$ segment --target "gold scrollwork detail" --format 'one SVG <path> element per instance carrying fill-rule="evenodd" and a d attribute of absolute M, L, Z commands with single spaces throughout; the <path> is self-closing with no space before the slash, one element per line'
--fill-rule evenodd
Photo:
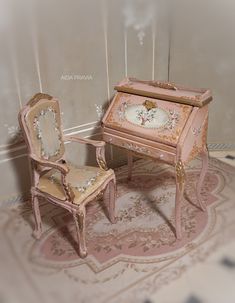
<path fill-rule="evenodd" d="M 84 221 L 85 217 L 83 212 L 78 212 L 77 215 L 78 224 L 80 229 L 83 230 L 84 228 Z"/>
<path fill-rule="evenodd" d="M 128 79 L 128 83 L 124 86 L 132 85 L 136 83 L 141 83 L 149 85 L 155 87 L 157 87 L 170 90 L 177 90 L 176 84 L 172 82 L 160 81 L 153 81 L 155 80 L 145 81 L 136 79 L 136 78 L 131 77 L 129 78 Z"/>
<path fill-rule="evenodd" d="M 152 109 L 157 108 L 157 106 L 155 102 L 149 100 L 145 100 L 145 102 L 143 104 L 148 111 L 150 111 Z"/>
<path fill-rule="evenodd" d="M 183 163 L 180 159 L 176 164 L 175 167 L 177 182 L 179 183 L 180 187 L 181 190 L 182 188 L 182 187 L 185 182 L 185 177 L 186 177 Z"/>
<path fill-rule="evenodd" d="M 68 201 L 73 203 L 74 201 L 75 196 L 73 191 L 70 185 L 67 183 L 66 176 L 62 174 L 62 183 L 64 191 L 66 198 Z M 52 181 L 53 183 L 53 178 L 51 179 Z"/>
<path fill-rule="evenodd" d="M 166 82 L 157 81 L 155 82 L 154 82 L 151 84 L 150 85 L 161 88 L 171 90 L 177 90 L 177 88 L 175 84 L 174 83 Z"/>
<path fill-rule="evenodd" d="M 108 170 L 108 168 L 105 160 L 100 157 L 98 157 L 97 160 L 98 164 L 100 168 L 106 171 Z"/>

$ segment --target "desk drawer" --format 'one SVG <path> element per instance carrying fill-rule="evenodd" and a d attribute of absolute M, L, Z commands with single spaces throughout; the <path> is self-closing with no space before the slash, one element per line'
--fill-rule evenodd
<path fill-rule="evenodd" d="M 103 132 L 103 140 L 108 143 L 115 145 L 119 147 L 124 148 L 127 150 L 133 151 L 135 153 L 159 160 L 161 160 L 170 164 L 175 163 L 175 153 L 169 152 L 165 150 L 157 148 L 140 143 L 137 141 L 131 140 L 120 136 L 116 136 L 107 132 Z"/>

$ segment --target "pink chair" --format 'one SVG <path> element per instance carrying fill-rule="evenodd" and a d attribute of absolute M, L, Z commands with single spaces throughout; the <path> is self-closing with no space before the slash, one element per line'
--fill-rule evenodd
<path fill-rule="evenodd" d="M 105 142 L 85 139 L 74 136 L 64 136 L 61 127 L 61 118 L 59 104 L 58 100 L 46 94 L 38 93 L 26 104 L 19 114 L 19 122 L 28 148 L 32 172 L 32 185 L 31 189 L 32 201 L 32 206 L 35 219 L 35 226 L 34 235 L 38 240 L 42 234 L 41 219 L 38 198 L 43 198 L 54 204 L 64 208 L 72 214 L 75 222 L 78 237 L 79 253 L 82 258 L 87 257 L 87 252 L 85 236 L 86 205 L 98 197 L 103 191 L 104 200 L 109 214 L 109 218 L 112 223 L 115 223 L 115 206 L 116 184 L 115 176 L 113 170 L 107 168 L 105 158 Z M 85 166 L 75 166 L 65 161 L 64 156 L 65 148 L 64 141 L 75 141 L 79 143 L 93 145 L 96 149 L 96 159 L 99 167 Z"/>

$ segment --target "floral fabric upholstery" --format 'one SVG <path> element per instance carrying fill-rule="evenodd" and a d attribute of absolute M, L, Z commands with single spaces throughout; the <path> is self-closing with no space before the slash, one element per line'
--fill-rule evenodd
<path fill-rule="evenodd" d="M 87 197 L 99 188 L 102 183 L 106 181 L 109 176 L 113 175 L 113 170 L 109 169 L 110 170 L 105 171 L 97 167 L 93 167 L 87 166 L 76 167 L 70 164 L 69 165 L 70 170 L 67 176 L 67 182 L 71 187 L 75 195 L 74 202 L 75 204 L 79 204 Z M 45 192 L 61 200 L 66 200 L 62 185 L 61 184 L 61 174 L 57 169 L 52 169 L 48 172 L 40 177 L 38 187 L 42 192 Z"/>
<path fill-rule="evenodd" d="M 47 159 L 47 160 L 56 161 L 62 158 L 65 150 L 63 141 L 62 136 L 60 114 L 59 103 L 55 100 L 51 100 L 42 99 L 38 104 L 34 105 L 32 109 L 28 112 L 25 118 L 26 123 L 28 128 L 28 133 L 30 138 L 32 151 L 40 158 Z"/>

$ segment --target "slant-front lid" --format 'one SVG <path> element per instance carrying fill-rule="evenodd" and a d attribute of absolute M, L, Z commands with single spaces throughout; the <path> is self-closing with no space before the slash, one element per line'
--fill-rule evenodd
<path fill-rule="evenodd" d="M 181 133 L 192 110 L 192 106 L 183 104 L 170 102 L 158 99 L 141 96 L 119 92 L 115 96 L 109 108 L 102 121 L 104 127 L 115 129 L 125 133 L 133 134 L 133 135 L 158 142 L 161 142 L 169 145 L 176 146 Z"/>
<path fill-rule="evenodd" d="M 210 102 L 212 99 L 211 91 L 206 89 L 194 89 L 188 88 L 174 84 L 175 83 L 156 81 L 144 81 L 133 78 L 126 78 L 114 87 L 118 92 L 125 92 L 139 95 L 143 96 L 156 98 L 184 104 L 188 104 L 194 106 L 201 107 Z"/>

